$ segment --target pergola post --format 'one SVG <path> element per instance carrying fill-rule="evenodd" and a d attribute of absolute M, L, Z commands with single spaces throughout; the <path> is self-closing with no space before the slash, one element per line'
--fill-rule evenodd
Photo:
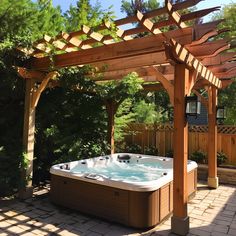
<path fill-rule="evenodd" d="M 212 188 L 218 188 L 219 184 L 218 178 L 217 175 L 217 128 L 216 115 L 217 95 L 217 89 L 213 86 L 209 86 L 208 93 L 208 103 L 209 101 L 208 108 L 208 158 L 208 186 Z"/>
<path fill-rule="evenodd" d="M 117 104 L 111 99 L 112 100 L 107 100 L 105 101 L 108 117 L 108 141 L 110 145 L 111 150 L 111 154 L 113 154 L 115 151 L 115 143 L 114 139 L 115 125 L 115 114 L 117 110 Z"/>
<path fill-rule="evenodd" d="M 176 64 L 175 67 L 174 92 L 174 163 L 173 194 L 173 215 L 171 219 L 171 228 L 172 232 L 181 235 L 186 235 L 189 231 L 189 218 L 187 212 L 187 202 L 188 198 L 187 187 L 187 170 L 188 148 L 188 124 L 185 117 L 185 112 L 186 108 L 185 102 L 185 98 L 188 93 L 189 87 L 189 71 L 184 64 Z"/>
<path fill-rule="evenodd" d="M 19 191 L 19 198 L 25 199 L 32 197 L 33 191 L 32 181 L 33 173 L 34 144 L 35 138 L 35 118 L 36 108 L 40 98 L 41 94 L 47 86 L 49 81 L 57 77 L 58 73 L 54 71 L 47 73 L 49 74 L 44 74 L 40 72 L 36 71 L 28 71 L 22 68 L 18 68 L 19 75 L 26 79 L 25 99 L 24 116 L 23 139 L 23 151 L 27 160 L 27 165 L 24 170 L 22 167 L 21 177 L 23 185 Z M 40 82 L 37 80 L 40 79 Z"/>
<path fill-rule="evenodd" d="M 33 168 L 34 146 L 35 121 L 35 107 L 31 105 L 33 104 L 34 87 L 35 83 L 34 79 L 27 79 L 26 82 L 25 99 L 24 118 L 23 139 L 23 151 L 26 155 L 27 161 L 27 165 L 26 170 L 22 170 L 22 175 L 21 177 L 24 184 L 26 180 L 26 186 L 22 187 L 19 192 L 19 198 L 25 199 L 31 197 L 33 192 L 32 182 Z"/>

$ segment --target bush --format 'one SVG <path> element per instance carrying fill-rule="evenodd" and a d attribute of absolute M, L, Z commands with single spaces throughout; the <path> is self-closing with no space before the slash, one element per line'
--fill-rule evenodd
<path fill-rule="evenodd" d="M 200 164 L 205 164 L 207 162 L 206 159 L 206 154 L 202 151 L 198 150 L 200 151 L 196 151 L 194 152 L 190 155 L 190 159 Z"/>
<path fill-rule="evenodd" d="M 126 146 L 125 152 L 131 153 L 135 153 L 138 154 L 142 153 L 142 149 L 140 145 L 136 144 L 133 144 Z"/>
<path fill-rule="evenodd" d="M 144 149 L 144 154 L 149 155 L 153 155 L 157 156 L 159 154 L 158 150 L 155 146 L 151 146 L 147 147 L 147 145 Z"/>
<path fill-rule="evenodd" d="M 168 150 L 166 153 L 166 157 L 174 158 L 173 157 L 173 150 Z"/>
<path fill-rule="evenodd" d="M 227 159 L 228 159 L 227 155 L 223 152 L 217 152 L 217 166 L 221 165 L 225 163 L 226 163 Z"/>
<path fill-rule="evenodd" d="M 25 182 L 22 182 L 21 175 L 21 170 L 25 167 L 24 165 L 25 161 L 24 156 L 22 153 L 21 155 L 19 150 L 16 150 L 12 151 L 11 149 L 5 148 L 2 145 L 0 148 L 0 197 L 5 196 L 10 196 L 14 194 L 17 190 L 25 184 Z"/>

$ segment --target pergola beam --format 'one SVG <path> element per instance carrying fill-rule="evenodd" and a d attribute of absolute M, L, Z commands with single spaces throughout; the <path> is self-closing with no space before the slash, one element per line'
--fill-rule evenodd
<path fill-rule="evenodd" d="M 54 56 L 54 65 L 57 69 L 69 66 L 83 65 L 87 64 L 91 64 L 105 61 L 107 60 L 125 58 L 133 56 L 146 55 L 150 53 L 159 52 L 164 51 L 164 46 L 162 42 L 156 38 L 160 35 L 152 36 L 147 38 L 143 38 L 135 39 L 131 41 L 123 42 L 119 42 L 114 45 L 106 45 L 106 51 L 103 47 L 99 47 L 86 50 L 68 53 L 57 55 Z M 42 58 L 31 58 L 31 67 L 37 70 L 49 70 L 50 64 L 51 66 L 51 61 L 49 57 Z"/>
<path fill-rule="evenodd" d="M 17 68 L 17 72 L 22 78 L 27 79 L 35 79 L 41 81 L 45 78 L 46 74 L 45 72 L 38 71 L 34 70 L 30 70 L 22 67 L 17 67 L 16 70 Z"/>

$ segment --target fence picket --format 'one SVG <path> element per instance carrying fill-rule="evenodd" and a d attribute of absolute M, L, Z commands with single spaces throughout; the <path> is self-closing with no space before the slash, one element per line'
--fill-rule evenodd
<path fill-rule="evenodd" d="M 129 133 L 126 137 L 125 141 L 129 144 L 137 144 L 141 146 L 143 152 L 145 147 L 149 147 L 154 146 L 159 150 L 159 154 L 164 156 L 168 152 L 173 149 L 173 126 L 170 124 L 151 125 L 149 124 L 130 124 L 127 131 Z M 236 126 L 222 125 L 218 126 L 217 149 L 219 151 L 223 151 L 228 157 L 227 164 L 236 164 Z M 207 149 L 208 143 L 208 126 L 204 125 L 199 126 L 193 125 L 195 126 L 189 126 L 189 156 L 196 150 L 201 150 L 207 153 Z"/>

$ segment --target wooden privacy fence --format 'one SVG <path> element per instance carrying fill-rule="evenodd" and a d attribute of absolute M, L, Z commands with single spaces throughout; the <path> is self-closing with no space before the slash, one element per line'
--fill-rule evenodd
<path fill-rule="evenodd" d="M 159 125 L 151 124 L 130 124 L 128 128 L 128 134 L 125 139 L 127 144 L 136 144 L 140 145 L 143 152 L 145 147 L 156 147 L 158 150 L 160 155 L 165 156 L 169 152 L 173 150 L 173 125 L 169 124 L 157 124 Z M 236 126 L 231 126 L 219 125 L 218 127 L 217 150 L 225 153 L 228 157 L 227 164 L 236 164 Z M 189 155 L 198 150 L 204 151 L 206 154 L 208 145 L 212 145 L 208 141 L 208 126 L 204 125 L 197 126 L 195 125 L 189 125 L 189 145 L 188 149 L 189 151 Z"/>

